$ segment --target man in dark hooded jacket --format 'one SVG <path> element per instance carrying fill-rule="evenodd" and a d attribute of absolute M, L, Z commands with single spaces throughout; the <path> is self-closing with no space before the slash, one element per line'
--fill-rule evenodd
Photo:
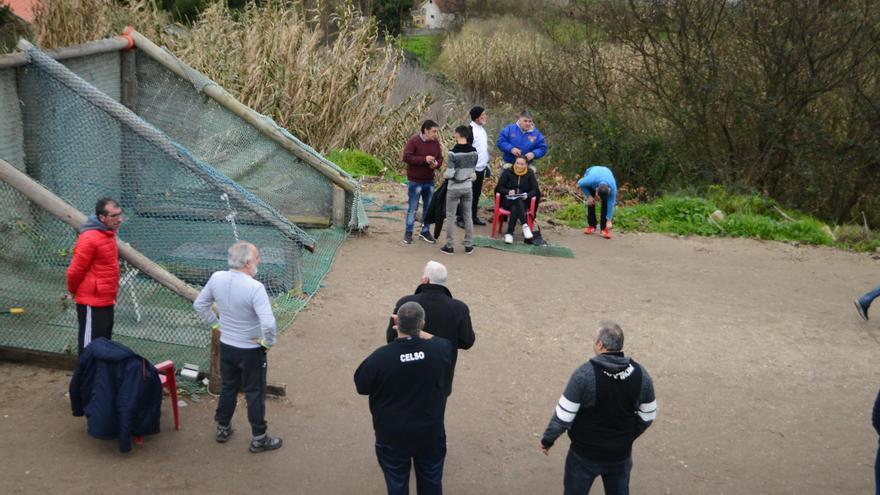
<path fill-rule="evenodd" d="M 452 365 L 449 370 L 449 375 L 446 381 L 446 392 L 447 396 L 451 394 L 452 384 L 458 349 L 466 350 L 472 347 L 475 341 L 475 335 L 470 318 L 468 306 L 461 301 L 453 298 L 450 291 L 446 287 L 448 273 L 445 266 L 435 261 L 429 261 L 426 265 L 419 285 L 413 295 L 406 296 L 397 301 L 386 331 L 386 339 L 389 344 L 397 338 L 396 323 L 395 319 L 398 309 L 405 303 L 412 301 L 417 302 L 425 311 L 425 332 L 436 337 L 441 337 L 450 341 L 452 345 Z"/>
<path fill-rule="evenodd" d="M 596 355 L 574 372 L 541 439 L 541 449 L 547 455 L 557 438 L 567 429 L 571 444 L 566 460 L 564 479 L 564 494 L 569 495 L 584 495 L 588 492 L 596 476 L 602 477 L 606 495 L 628 495 L 630 473 L 632 466 L 631 452 L 633 443 L 656 419 L 657 407 L 651 377 L 642 366 L 623 354 L 624 333 L 616 323 L 606 322 L 601 324 L 596 336 L 594 347 Z"/>

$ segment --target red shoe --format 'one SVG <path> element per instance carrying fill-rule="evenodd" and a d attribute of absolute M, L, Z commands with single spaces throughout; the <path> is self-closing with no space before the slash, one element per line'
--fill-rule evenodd
<path fill-rule="evenodd" d="M 595 227 L 588 227 L 584 229 L 583 228 L 583 233 L 587 235 L 590 235 L 594 233 L 596 229 Z"/>
<path fill-rule="evenodd" d="M 602 236 L 606 239 L 611 239 L 611 235 L 609 229 L 603 229 L 601 232 Z"/>

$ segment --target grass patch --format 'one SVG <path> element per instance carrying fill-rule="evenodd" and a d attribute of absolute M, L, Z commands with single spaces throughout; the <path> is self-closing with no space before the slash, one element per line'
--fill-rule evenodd
<path fill-rule="evenodd" d="M 780 207 L 776 201 L 758 194 L 737 194 L 713 185 L 702 197 L 680 194 L 663 196 L 650 202 L 627 206 L 618 206 L 615 210 L 614 227 L 621 230 L 689 235 L 748 238 L 819 245 L 827 245 L 849 250 L 862 251 L 873 251 L 880 247 L 880 233 L 871 232 L 860 226 L 850 225 L 839 226 L 832 230 L 822 222 L 805 214 Z M 582 228 L 586 226 L 585 208 L 583 203 L 567 199 L 553 217 L 557 222 L 573 228 Z M 713 219 L 712 215 L 718 209 L 726 215 L 721 221 Z"/>
<path fill-rule="evenodd" d="M 404 50 L 413 54 L 419 61 L 423 67 L 430 67 L 440 54 L 442 45 L 442 34 L 436 34 L 434 35 L 425 35 L 403 36 L 399 37 L 399 46 Z"/>
<path fill-rule="evenodd" d="M 377 176 L 381 175 L 385 167 L 382 161 L 375 157 L 365 152 L 357 150 L 342 149 L 331 152 L 326 158 L 340 167 L 354 177 L 369 176 Z"/>

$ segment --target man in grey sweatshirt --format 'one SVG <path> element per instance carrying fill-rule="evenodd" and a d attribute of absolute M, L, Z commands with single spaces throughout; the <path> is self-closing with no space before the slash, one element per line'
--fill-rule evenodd
<path fill-rule="evenodd" d="M 276 337 L 276 323 L 268 296 L 263 284 L 253 278 L 257 273 L 260 260 L 259 251 L 253 244 L 246 242 L 237 242 L 230 247 L 228 261 L 231 270 L 214 272 L 192 305 L 204 321 L 220 329 L 220 362 L 222 386 L 215 415 L 217 426 L 216 441 L 226 443 L 232 434 L 231 420 L 235 410 L 239 390 L 243 389 L 247 401 L 248 417 L 253 437 L 248 450 L 255 453 L 282 447 L 282 440 L 266 433 L 265 408 L 267 361 L 266 352 L 274 345 Z M 219 320 L 211 308 L 215 302 L 219 311 Z"/>
<path fill-rule="evenodd" d="M 447 168 L 444 177 L 447 181 L 446 212 L 446 243 L 440 250 L 445 254 L 454 255 L 454 241 L 453 234 L 457 209 L 460 202 L 462 211 L 470 212 L 473 199 L 472 183 L 478 156 L 475 148 L 469 144 L 471 133 L 470 126 L 458 126 L 454 133 L 456 144 L 448 153 Z M 465 232 L 464 245 L 466 254 L 471 254 L 473 250 L 473 219 L 471 215 L 464 214 Z"/>

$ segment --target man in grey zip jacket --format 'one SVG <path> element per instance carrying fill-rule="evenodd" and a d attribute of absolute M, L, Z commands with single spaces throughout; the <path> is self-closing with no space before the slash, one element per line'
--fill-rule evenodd
<path fill-rule="evenodd" d="M 560 434 L 567 430 L 572 443 L 566 459 L 564 479 L 564 494 L 569 495 L 588 493 L 596 476 L 602 477 L 606 495 L 628 495 L 630 473 L 632 466 L 631 450 L 634 440 L 650 426 L 656 417 L 657 407 L 651 377 L 642 366 L 623 354 L 623 332 L 615 322 L 603 322 L 597 332 L 594 348 L 596 355 L 576 370 L 569 381 L 541 440 L 541 449 L 546 455 Z"/>
<path fill-rule="evenodd" d="M 447 186 L 446 209 L 446 244 L 441 248 L 441 252 L 450 255 L 454 254 L 454 244 L 453 234 L 457 209 L 460 202 L 462 211 L 467 212 L 471 211 L 471 203 L 473 199 L 472 183 L 478 156 L 476 150 L 472 145 L 468 144 L 471 131 L 468 126 L 459 126 L 455 130 L 456 145 L 448 152 L 447 167 L 444 178 L 448 180 Z M 473 250 L 473 220 L 472 215 L 464 215 L 465 231 L 464 245 L 466 254 L 471 254 Z"/>

